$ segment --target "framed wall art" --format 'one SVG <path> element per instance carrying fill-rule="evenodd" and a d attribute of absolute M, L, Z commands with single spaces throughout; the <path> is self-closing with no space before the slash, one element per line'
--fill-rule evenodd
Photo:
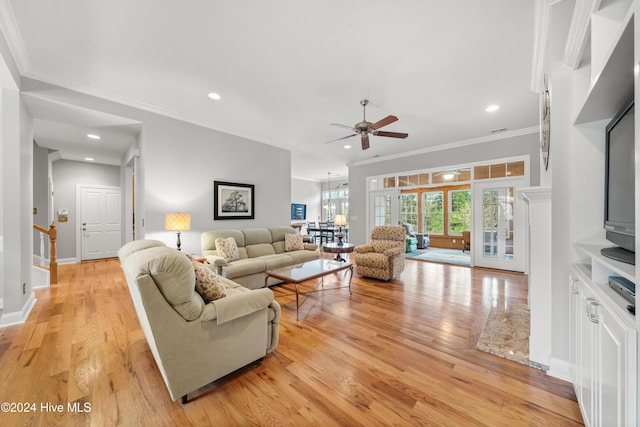
<path fill-rule="evenodd" d="M 214 220 L 237 219 L 254 219 L 254 202 L 255 198 L 254 189 L 254 185 L 218 181 L 214 181 Z"/>

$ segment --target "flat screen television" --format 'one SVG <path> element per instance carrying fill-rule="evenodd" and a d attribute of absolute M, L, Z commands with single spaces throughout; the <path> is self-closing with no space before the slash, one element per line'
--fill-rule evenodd
<path fill-rule="evenodd" d="M 306 220 L 306 204 L 302 204 L 292 203 L 291 206 L 291 220 Z"/>
<path fill-rule="evenodd" d="M 634 105 L 633 100 L 625 105 L 608 124 L 606 128 L 605 167 L 605 192 L 604 215 L 604 227 L 606 231 L 606 239 L 617 246 L 602 249 L 601 253 L 605 256 L 622 262 L 635 265 L 635 171 L 634 167 L 635 157 L 635 146 Z"/>

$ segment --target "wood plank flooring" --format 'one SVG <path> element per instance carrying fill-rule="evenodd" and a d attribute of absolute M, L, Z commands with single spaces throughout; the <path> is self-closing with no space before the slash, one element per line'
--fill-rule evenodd
<path fill-rule="evenodd" d="M 400 279 L 386 283 L 354 276 L 351 296 L 347 288 L 313 294 L 300 308 L 300 320 L 296 322 L 295 297 L 277 296 L 283 311 L 278 349 L 265 359 L 202 389 L 188 405 L 171 401 L 140 328 L 119 263 L 114 259 L 59 266 L 59 284 L 36 292 L 37 303 L 26 324 L 0 329 L 0 402 L 15 402 L 13 409 L 29 404 L 30 412 L 0 412 L 0 426 L 75 425 L 108 426 L 245 426 L 249 425 L 338 426 L 430 425 L 435 426 L 562 426 L 583 425 L 571 384 L 547 376 L 542 372 L 474 349 L 493 301 L 500 298 L 527 300 L 526 279 L 523 275 L 410 260 Z M 341 273 L 325 278 L 325 287 L 341 285 Z"/>

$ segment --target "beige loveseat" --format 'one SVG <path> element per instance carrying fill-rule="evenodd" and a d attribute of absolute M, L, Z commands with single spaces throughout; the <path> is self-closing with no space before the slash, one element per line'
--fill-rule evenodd
<path fill-rule="evenodd" d="M 118 253 L 137 315 L 146 339 L 172 399 L 176 400 L 181 397 L 184 404 L 189 393 L 265 356 L 276 348 L 278 342 L 280 307 L 269 289 L 250 290 L 222 277 L 217 279 L 225 285 L 227 296 L 205 304 L 201 296 L 195 290 L 196 278 L 192 262 L 183 254 L 175 249 L 167 247 L 162 242 L 151 240 L 140 240 L 126 243 Z"/>
<path fill-rule="evenodd" d="M 229 229 L 225 230 L 214 230 L 206 232 L 201 235 L 201 244 L 202 254 L 209 263 L 216 266 L 218 274 L 234 281 L 248 288 L 253 289 L 264 287 L 265 271 L 301 263 L 319 258 L 318 246 L 314 244 L 304 243 L 303 250 L 285 251 L 285 234 L 298 234 L 293 227 L 284 226 L 271 228 L 254 228 L 238 230 Z M 240 259 L 229 262 L 218 255 L 215 242 L 217 238 L 227 238 L 233 237 L 237 245 Z M 268 285 L 277 284 L 277 280 L 269 278 Z"/>

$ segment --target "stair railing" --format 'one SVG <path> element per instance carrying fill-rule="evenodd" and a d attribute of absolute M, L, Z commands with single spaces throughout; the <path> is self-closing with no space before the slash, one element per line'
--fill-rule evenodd
<path fill-rule="evenodd" d="M 50 251 L 49 269 L 50 273 L 50 284 L 57 284 L 58 275 L 57 273 L 58 269 L 57 254 L 57 230 L 56 226 L 53 222 L 49 227 L 49 230 L 36 224 L 33 225 L 33 228 L 41 233 L 48 235 L 49 239 Z M 41 261 L 42 257 L 43 246 L 41 243 Z"/>

